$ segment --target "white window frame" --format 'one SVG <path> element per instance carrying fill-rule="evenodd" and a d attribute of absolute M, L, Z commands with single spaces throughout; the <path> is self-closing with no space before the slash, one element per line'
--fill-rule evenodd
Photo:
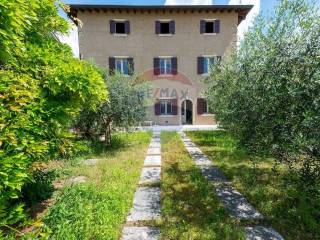
<path fill-rule="evenodd" d="M 204 61 L 209 61 L 210 58 L 213 58 L 214 60 L 214 65 L 218 59 L 218 56 L 216 55 L 204 55 L 202 56 L 204 59 Z M 210 73 L 210 65 L 208 62 L 208 67 L 207 72 L 204 72 L 205 69 L 203 69 L 203 71 L 202 75 L 204 76 L 208 76 Z M 203 64 L 203 68 L 205 65 L 206 64 Z"/>
<path fill-rule="evenodd" d="M 172 99 L 160 99 L 160 116 L 170 116 L 174 115 L 172 113 L 173 108 L 172 110 Z M 162 103 L 165 103 L 165 111 L 163 114 L 161 111 L 161 107 Z M 171 108 L 171 112 L 169 114 L 168 111 L 168 103 L 170 103 Z"/>
<path fill-rule="evenodd" d="M 156 21 L 158 21 L 161 23 L 159 24 L 164 23 L 169 23 L 169 32 L 170 30 L 170 21 L 174 21 L 171 19 L 159 19 Z M 172 36 L 174 35 L 171 33 L 164 34 L 160 33 L 157 35 L 159 36 L 165 37 Z M 160 32 L 161 30 L 161 25 L 160 27 Z"/>
<path fill-rule="evenodd" d="M 172 60 L 173 56 L 159 56 L 159 75 L 162 76 L 172 76 Z M 166 60 L 164 61 L 169 60 L 170 62 L 170 70 L 168 74 L 167 64 L 164 64 L 164 73 L 161 73 L 161 60 Z"/>
<path fill-rule="evenodd" d="M 129 74 L 130 70 L 129 67 L 130 69 L 128 58 L 130 57 L 126 56 L 117 56 L 113 57 L 115 58 L 115 70 L 119 72 L 123 75 L 126 76 L 130 76 Z M 127 67 L 128 69 L 128 74 L 125 74 L 124 71 L 124 60 L 126 60 L 128 65 Z M 120 64 L 121 67 L 120 72 L 117 68 L 117 61 L 121 61 Z"/>

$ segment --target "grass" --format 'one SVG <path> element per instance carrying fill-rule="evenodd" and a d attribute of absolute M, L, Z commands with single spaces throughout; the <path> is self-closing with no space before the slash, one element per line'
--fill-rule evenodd
<path fill-rule="evenodd" d="M 264 224 L 274 227 L 286 239 L 302 240 L 313 239 L 320 239 L 320 199 L 311 201 L 313 204 L 307 201 L 303 193 L 298 191 L 296 186 L 288 180 L 291 176 L 289 170 L 282 165 L 278 166 L 277 172 L 273 172 L 274 160 L 270 158 L 256 159 L 249 155 L 244 151 L 236 147 L 236 142 L 226 131 L 204 131 L 200 132 L 188 132 L 187 134 L 217 166 L 221 168 L 232 182 L 235 187 L 246 196 L 251 203 L 266 217 Z"/>
<path fill-rule="evenodd" d="M 60 169 L 60 173 L 62 177 L 75 176 L 84 176 L 88 179 L 86 183 L 70 185 L 64 188 L 62 193 L 57 197 L 56 202 L 49 210 L 43 221 L 50 230 L 50 238 L 58 240 L 102 239 L 118 239 L 120 235 L 122 226 L 132 204 L 133 196 L 136 186 L 138 182 L 144 158 L 150 139 L 150 133 L 139 132 L 139 133 L 122 134 L 118 135 L 118 140 L 116 144 L 103 153 L 96 157 L 100 159 L 97 165 L 93 166 L 82 166 L 77 160 L 66 162 Z"/>
<path fill-rule="evenodd" d="M 162 239 L 185 239 L 200 240 L 213 239 L 236 240 L 245 239 L 239 222 L 229 216 L 225 209 L 217 198 L 213 191 L 213 187 L 204 179 L 199 170 L 194 164 L 192 159 L 188 155 L 178 134 L 170 132 L 162 132 L 161 136 L 162 148 L 162 176 L 161 191 L 162 213 L 163 221 L 161 225 L 161 235 Z"/>

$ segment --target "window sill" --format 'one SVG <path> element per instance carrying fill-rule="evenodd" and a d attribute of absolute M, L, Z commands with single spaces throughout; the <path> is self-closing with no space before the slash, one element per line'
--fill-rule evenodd
<path fill-rule="evenodd" d="M 210 76 L 210 74 L 208 73 L 202 73 L 204 74 L 199 74 L 204 77 Z"/>
<path fill-rule="evenodd" d="M 216 33 L 204 33 L 201 35 L 210 36 L 214 36 L 218 34 Z"/>
<path fill-rule="evenodd" d="M 119 34 L 115 33 L 111 35 L 113 35 L 119 37 L 125 37 L 129 35 L 127 34 Z"/>
<path fill-rule="evenodd" d="M 201 116 L 208 117 L 206 116 L 210 117 L 208 116 L 212 117 L 216 115 L 214 114 L 209 113 L 205 113 L 200 115 Z"/>
<path fill-rule="evenodd" d="M 157 34 L 158 36 L 163 37 L 169 37 L 174 35 L 172 34 Z"/>
<path fill-rule="evenodd" d="M 169 114 L 161 114 L 157 116 L 162 117 L 173 117 L 177 115 Z"/>

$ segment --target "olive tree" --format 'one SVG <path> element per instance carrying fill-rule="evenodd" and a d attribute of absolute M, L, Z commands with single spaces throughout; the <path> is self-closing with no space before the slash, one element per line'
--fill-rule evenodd
<path fill-rule="evenodd" d="M 312 2 L 305 0 L 281 0 L 278 5 L 273 16 L 266 18 L 261 16 L 256 19 L 253 27 L 248 31 L 235 54 L 225 59 L 218 65 L 214 67 L 211 75 L 206 81 L 208 85 L 207 97 L 215 110 L 216 115 L 222 126 L 239 139 L 239 143 L 249 150 L 258 154 L 270 154 L 299 172 L 302 182 L 319 183 L 320 177 L 320 44 L 320 12 L 318 7 Z"/>
<path fill-rule="evenodd" d="M 105 102 L 95 111 L 86 110 L 82 112 L 75 126 L 87 137 L 97 140 L 100 136 L 104 136 L 106 145 L 110 144 L 111 138 L 111 132 L 116 128 L 124 128 L 126 129 L 137 124 L 143 120 L 146 114 L 146 100 L 144 97 L 145 90 L 148 88 L 148 84 L 139 81 L 137 76 L 124 76 L 116 72 L 114 75 L 107 75 L 105 80 L 108 90 L 108 101 Z"/>

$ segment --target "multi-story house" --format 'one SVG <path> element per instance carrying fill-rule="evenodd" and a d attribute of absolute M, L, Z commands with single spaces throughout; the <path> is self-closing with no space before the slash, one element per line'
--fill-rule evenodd
<path fill-rule="evenodd" d="M 79 50 L 81 59 L 91 59 L 101 67 L 108 68 L 111 74 L 116 70 L 125 75 L 136 73 L 145 77 L 152 82 L 152 90 L 147 94 L 151 99 L 147 117 L 151 121 L 161 125 L 200 124 L 211 124 L 215 123 L 214 110 L 210 110 L 204 97 L 205 85 L 202 80 L 209 74 L 212 65 L 230 53 L 236 44 L 237 36 L 237 28 L 240 22 L 246 17 L 252 6 L 237 5 L 183 6 L 155 6 L 75 5 L 71 5 L 71 14 L 82 21 L 82 27 L 79 27 Z"/>

